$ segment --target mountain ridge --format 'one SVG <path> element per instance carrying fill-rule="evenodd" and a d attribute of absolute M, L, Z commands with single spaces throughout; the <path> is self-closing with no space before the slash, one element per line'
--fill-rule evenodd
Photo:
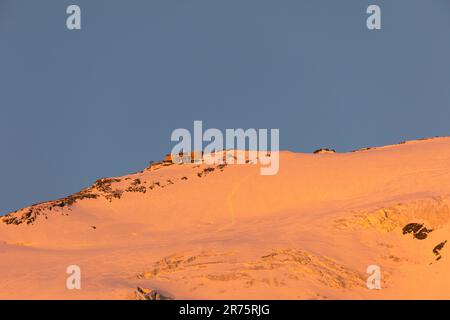
<path fill-rule="evenodd" d="M 137 286 L 144 292 L 175 299 L 218 298 L 311 299 L 450 298 L 448 270 L 450 266 L 447 243 L 450 236 L 450 137 L 413 141 L 393 146 L 376 148 L 363 152 L 306 154 L 280 151 L 280 172 L 273 176 L 260 176 L 259 165 L 248 163 L 240 165 L 175 164 L 160 162 L 133 174 L 97 180 L 93 185 L 71 196 L 26 207 L 0 219 L 0 271 L 8 281 L 0 281 L 0 298 L 133 299 Z M 82 269 L 82 290 L 68 290 L 64 287 L 67 266 L 76 264 Z M 368 277 L 366 270 L 371 265 L 379 266 L 382 273 L 382 290 L 369 290 L 365 283 Z"/>

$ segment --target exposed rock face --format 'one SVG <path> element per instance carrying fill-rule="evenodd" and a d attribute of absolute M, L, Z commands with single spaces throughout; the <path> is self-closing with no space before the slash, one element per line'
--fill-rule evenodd
<path fill-rule="evenodd" d="M 155 290 L 138 287 L 137 288 L 135 292 L 136 300 L 171 300 L 171 298 L 165 296 Z"/>
<path fill-rule="evenodd" d="M 153 163 L 146 170 L 133 174 L 133 178 L 129 177 L 123 178 L 100 178 L 92 185 L 76 193 L 63 198 L 35 204 L 12 212 L 0 217 L 0 222 L 10 225 L 33 225 L 39 217 L 47 219 L 50 213 L 54 214 L 58 213 L 64 216 L 67 216 L 73 205 L 83 200 L 92 199 L 105 199 L 109 202 L 116 200 L 120 200 L 127 193 L 140 193 L 145 194 L 152 190 L 166 187 L 175 184 L 174 179 L 167 179 L 164 181 L 145 180 L 145 174 L 154 171 L 172 166 L 173 162 L 161 162 L 159 163 Z M 196 172 L 196 176 L 200 178 L 204 177 L 216 171 L 223 172 L 227 164 L 220 164 L 213 166 L 205 166 L 201 171 Z M 188 176 L 183 176 L 176 179 L 184 180 L 188 180 Z M 190 170 L 195 170 L 198 166 L 189 166 Z"/>
<path fill-rule="evenodd" d="M 429 229 L 423 226 L 423 224 L 417 223 L 408 223 L 403 229 L 403 235 L 407 234 L 412 233 L 415 239 L 422 240 L 426 239 L 429 233 L 433 231 L 432 229 Z"/>
<path fill-rule="evenodd" d="M 447 240 L 444 241 L 440 243 L 433 249 L 433 253 L 436 255 L 436 259 L 437 261 L 441 259 L 442 257 L 441 255 L 441 251 L 444 247 L 447 242 Z"/>
<path fill-rule="evenodd" d="M 165 257 L 157 262 L 148 270 L 136 275 L 140 279 L 159 281 L 170 281 L 175 283 L 190 282 L 193 288 L 205 287 L 209 285 L 213 286 L 222 283 L 224 287 L 230 283 L 243 284 L 245 288 L 262 288 L 268 285 L 274 285 L 278 287 L 301 287 L 306 282 L 304 278 L 308 276 L 308 282 L 337 289 L 364 288 L 365 284 L 365 278 L 363 274 L 344 265 L 333 259 L 302 250 L 278 248 L 272 250 L 261 256 L 249 260 L 240 258 L 239 254 L 234 252 L 202 251 L 180 253 Z"/>
<path fill-rule="evenodd" d="M 94 193 L 90 193 L 91 189 L 86 189 L 77 193 L 64 198 L 52 201 L 45 202 L 37 204 L 31 206 L 11 213 L 6 215 L 1 220 L 6 224 L 18 225 L 23 224 L 31 225 L 35 223 L 37 217 L 41 215 L 46 219 L 49 211 L 56 211 L 65 207 L 70 208 L 74 204 L 79 201 L 86 199 L 97 199 L 99 195 Z"/>
<path fill-rule="evenodd" d="M 322 149 L 318 149 L 313 152 L 315 154 L 324 154 L 331 153 L 335 153 L 337 152 L 333 149 L 325 148 L 320 148 Z"/>

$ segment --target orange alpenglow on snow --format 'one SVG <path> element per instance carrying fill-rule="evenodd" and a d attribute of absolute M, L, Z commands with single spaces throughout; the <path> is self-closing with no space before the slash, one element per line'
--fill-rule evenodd
<path fill-rule="evenodd" d="M 258 164 L 247 163 L 239 165 L 194 163 L 173 164 L 169 161 L 155 163 L 141 172 L 120 177 L 100 179 L 91 186 L 65 198 L 33 205 L 0 218 L 0 299 L 9 299 L 349 299 L 371 299 L 450 298 L 450 253 L 446 244 L 450 237 L 450 138 L 436 138 L 345 153 L 337 153 L 327 150 L 312 154 L 280 152 L 278 175 L 261 176 Z M 68 265 L 81 269 L 80 290 L 66 288 Z M 381 273 L 380 288 L 369 289 L 367 269 L 376 266 Z"/>

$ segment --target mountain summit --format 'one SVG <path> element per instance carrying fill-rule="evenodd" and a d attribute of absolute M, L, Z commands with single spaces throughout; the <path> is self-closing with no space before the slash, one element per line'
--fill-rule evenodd
<path fill-rule="evenodd" d="M 280 152 L 278 175 L 260 176 L 259 165 L 249 163 L 239 165 L 173 164 L 167 161 L 153 164 L 141 172 L 119 177 L 99 179 L 91 186 L 71 196 L 26 207 L 0 218 L 0 298 L 59 299 L 132 299 L 150 296 L 172 299 L 309 299 L 450 298 L 450 277 L 446 275 L 450 264 L 446 244 L 450 236 L 450 138 L 436 138 L 345 153 L 323 152 L 312 154 Z M 81 271 L 81 290 L 68 290 L 65 285 L 67 277 L 66 270 L 69 265 L 78 265 Z M 368 289 L 369 266 L 379 267 L 381 277 L 381 289 Z"/>

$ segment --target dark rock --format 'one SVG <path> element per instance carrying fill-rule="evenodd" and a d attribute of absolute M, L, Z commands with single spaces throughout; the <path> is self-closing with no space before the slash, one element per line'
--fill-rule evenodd
<path fill-rule="evenodd" d="M 402 230 L 404 235 L 411 233 L 413 234 L 413 237 L 419 240 L 423 240 L 427 238 L 428 234 L 434 230 L 426 228 L 423 224 L 417 223 L 410 223 L 405 226 L 404 226 Z"/>
<path fill-rule="evenodd" d="M 333 153 L 337 152 L 333 149 L 325 148 L 320 148 L 322 149 L 318 149 L 313 152 L 314 154 L 329 153 Z"/>
<path fill-rule="evenodd" d="M 136 298 L 138 300 L 172 300 L 171 298 L 163 295 L 159 292 L 155 290 L 142 288 L 138 286 L 135 292 Z"/>
<path fill-rule="evenodd" d="M 447 240 L 444 241 L 440 243 L 436 246 L 434 247 L 433 252 L 437 257 L 436 258 L 437 261 L 441 259 L 442 257 L 440 253 L 440 252 L 444 247 L 447 242 Z"/>
<path fill-rule="evenodd" d="M 417 233 L 423 226 L 423 224 L 415 223 L 410 223 L 403 227 L 403 234 L 413 233 Z"/>

